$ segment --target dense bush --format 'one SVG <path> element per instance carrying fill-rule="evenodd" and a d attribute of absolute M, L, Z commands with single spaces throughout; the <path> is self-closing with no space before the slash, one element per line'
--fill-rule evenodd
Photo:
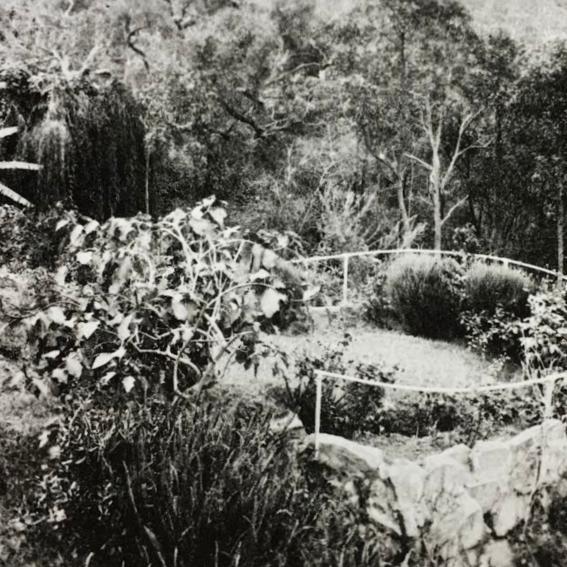
<path fill-rule="evenodd" d="M 404 329 L 411 334 L 432 338 L 453 338 L 457 333 L 460 302 L 462 272 L 456 261 L 427 256 L 407 255 L 399 258 L 392 263 L 387 272 L 386 290 L 392 306 Z"/>
<path fill-rule="evenodd" d="M 550 289 L 529 295 L 527 299 L 529 314 L 522 318 L 501 304 L 496 306 L 492 315 L 487 311 L 476 312 L 471 310 L 461 313 L 461 322 L 465 330 L 467 341 L 472 348 L 484 354 L 503 358 L 524 366 L 527 371 L 538 372 L 545 370 L 560 371 L 567 368 L 567 309 L 565 291 Z"/>
<path fill-rule="evenodd" d="M 530 315 L 522 323 L 524 358 L 527 366 L 532 370 L 538 371 L 544 369 L 549 369 L 557 371 L 567 370 L 567 306 L 565 290 L 554 290 L 552 291 L 544 291 L 529 297 Z"/>
<path fill-rule="evenodd" d="M 461 315 L 460 319 L 469 347 L 486 356 L 508 359 L 520 365 L 524 360 L 524 350 L 522 345 L 523 331 L 522 321 L 513 314 L 507 311 L 503 307 L 497 306 L 492 316 L 485 312 L 478 313 L 470 311 L 464 311 Z"/>
<path fill-rule="evenodd" d="M 376 433 L 423 437 L 435 435 L 439 433 L 453 433 L 453 443 L 461 442 L 472 446 L 476 441 L 494 437 L 496 432 L 510 427 L 518 431 L 540 422 L 543 415 L 542 401 L 537 397 L 521 391 L 495 392 L 484 394 L 422 394 L 406 395 L 389 403 L 381 412 Z"/>
<path fill-rule="evenodd" d="M 34 210 L 23 211 L 9 205 L 0 206 L 0 241 L 3 245 L 0 249 L 0 265 L 10 265 L 15 271 L 24 267 L 34 268 L 39 266 L 53 268 L 59 259 L 63 242 L 63 235 L 55 230 L 62 213 L 59 206 L 45 212 Z"/>
<path fill-rule="evenodd" d="M 107 408 L 103 411 L 83 408 L 68 415 L 52 442 L 56 450 L 46 475 L 36 489 L 40 516 L 51 519 L 49 530 L 58 534 L 63 548 L 89 560 L 90 567 L 137 567 L 141 565 L 168 567 L 207 566 L 352 566 L 381 564 L 380 537 L 365 540 L 358 528 L 359 520 L 345 503 L 328 493 L 324 485 L 310 485 L 283 436 L 270 433 L 271 411 L 257 404 L 218 394 L 195 403 L 132 405 L 127 409 Z"/>
<path fill-rule="evenodd" d="M 153 221 L 145 215 L 130 219 L 114 218 L 101 225 L 97 221 L 80 219 L 70 214 L 62 218 L 57 227 L 69 236 L 63 263 L 55 279 L 61 290 L 60 299 L 27 319 L 37 384 L 65 396 L 79 396 L 81 391 L 115 393 L 122 397 L 143 396 L 159 391 L 179 394 L 187 388 L 209 384 L 216 378 L 216 365 L 222 357 L 231 355 L 239 362 L 251 364 L 260 330 L 288 324 L 303 310 L 303 288 L 301 278 L 292 267 L 272 251 L 243 237 L 239 230 L 224 227 L 225 209 L 213 197 L 191 210 L 175 210 L 164 218 Z"/>
<path fill-rule="evenodd" d="M 493 316 L 498 306 L 520 318 L 526 316 L 528 311 L 528 296 L 533 287 L 533 283 L 527 275 L 517 270 L 501 265 L 489 265 L 482 263 L 475 263 L 467 271 L 464 278 L 465 304 L 467 309 L 474 313 L 485 313 L 489 316 Z"/>

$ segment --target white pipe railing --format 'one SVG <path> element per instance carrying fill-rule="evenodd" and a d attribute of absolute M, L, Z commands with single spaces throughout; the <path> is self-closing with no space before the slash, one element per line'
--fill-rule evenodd
<path fill-rule="evenodd" d="M 558 380 L 567 379 L 567 372 L 559 373 L 540 378 L 511 383 L 497 384 L 465 388 L 429 387 L 403 384 L 383 383 L 329 372 L 321 370 L 315 370 L 316 392 L 315 415 L 315 458 L 319 457 L 322 401 L 322 385 L 324 379 L 340 380 L 353 383 L 358 383 L 380 388 L 408 392 L 414 392 L 430 394 L 467 394 L 499 391 L 520 389 L 538 385 L 546 385 L 545 398 L 546 406 L 545 417 L 551 417 L 551 407 L 553 391 Z"/>
<path fill-rule="evenodd" d="M 316 256 L 294 260 L 293 263 L 296 263 L 305 265 L 333 260 L 342 260 L 343 267 L 342 284 L 342 297 L 341 306 L 348 306 L 348 289 L 349 263 L 351 258 L 371 257 L 401 254 L 434 255 L 459 257 L 462 258 L 470 258 L 499 263 L 507 267 L 511 265 L 538 272 L 566 281 L 567 277 L 561 273 L 535 265 L 506 258 L 482 254 L 471 254 L 458 251 L 451 251 L 419 249 L 389 249 L 387 250 L 380 250 L 352 252 L 322 256 Z"/>

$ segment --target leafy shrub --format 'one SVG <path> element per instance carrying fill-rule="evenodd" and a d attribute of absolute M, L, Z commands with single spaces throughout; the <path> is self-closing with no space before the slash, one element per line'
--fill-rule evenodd
<path fill-rule="evenodd" d="M 485 312 L 464 311 L 460 317 L 461 324 L 465 331 L 465 336 L 470 347 L 474 350 L 487 356 L 502 357 L 519 364 L 524 361 L 524 352 L 522 341 L 524 331 L 521 320 L 501 306 L 497 306 L 492 316 Z"/>
<path fill-rule="evenodd" d="M 541 400 L 534 396 L 526 396 L 526 391 L 506 391 L 487 394 L 416 394 L 389 401 L 379 414 L 379 420 L 376 424 L 375 433 L 423 437 L 440 433 L 454 432 L 453 443 L 461 442 L 472 446 L 477 440 L 494 437 L 496 431 L 510 427 L 520 430 L 541 422 L 543 407 Z"/>
<path fill-rule="evenodd" d="M 285 439 L 269 432 L 270 411 L 257 404 L 219 395 L 194 403 L 136 405 L 120 410 L 109 407 L 104 411 L 82 408 L 67 417 L 57 436 L 58 457 L 38 490 L 44 517 L 56 518 L 49 528 L 59 534 L 63 546 L 83 558 L 89 556 L 89 565 L 135 567 L 139 565 L 180 566 L 206 565 L 231 566 L 340 566 L 374 565 L 381 562 L 380 538 L 373 544 L 365 540 L 348 505 L 327 493 L 325 487 L 309 485 Z"/>
<path fill-rule="evenodd" d="M 485 313 L 489 316 L 493 315 L 498 307 L 519 317 L 525 317 L 528 313 L 528 296 L 533 287 L 533 283 L 527 275 L 517 270 L 501 265 L 489 265 L 482 263 L 475 263 L 469 269 L 464 276 L 465 302 L 467 309 L 475 313 Z"/>
<path fill-rule="evenodd" d="M 529 301 L 531 314 L 522 323 L 523 336 L 522 341 L 525 362 L 529 369 L 537 371 L 545 369 L 551 369 L 557 371 L 567 370 L 567 306 L 565 291 L 554 290 L 546 291 L 530 296 Z"/>
<path fill-rule="evenodd" d="M 412 334 L 432 338 L 451 338 L 457 335 L 462 273 L 457 262 L 449 259 L 441 259 L 428 256 L 407 255 L 399 258 L 392 263 L 387 272 L 386 290 L 393 309 L 405 330 Z"/>
<path fill-rule="evenodd" d="M 455 227 L 451 234 L 450 247 L 451 250 L 460 250 L 468 254 L 476 254 L 480 252 L 484 249 L 486 249 L 486 244 L 478 236 L 476 228 L 470 223 L 468 223 L 463 226 L 459 226 Z"/>
<path fill-rule="evenodd" d="M 62 292 L 57 302 L 29 318 L 30 341 L 34 347 L 36 384 L 64 395 L 80 396 L 81 389 L 91 393 L 113 392 L 123 398 L 132 395 L 144 396 L 159 391 L 182 395 L 182 391 L 196 385 L 200 388 L 216 379 L 216 362 L 230 353 L 239 362 L 251 364 L 260 329 L 272 329 L 275 323 L 285 326 L 303 309 L 303 288 L 299 273 L 273 252 L 242 237 L 237 230 L 224 227 L 225 209 L 212 197 L 191 210 L 177 210 L 156 221 L 142 215 L 130 219 L 112 218 L 103 225 L 68 214 L 57 225 L 69 235 L 62 268 L 58 271 L 56 280 Z"/>
<path fill-rule="evenodd" d="M 62 211 L 58 206 L 46 212 L 31 210 L 23 211 L 8 205 L 0 206 L 0 241 L 2 245 L 0 252 L 0 265 L 10 264 L 13 269 L 44 267 L 53 268 L 59 259 L 62 246 L 63 234 L 55 230 L 57 224 L 61 217 Z"/>
<path fill-rule="evenodd" d="M 316 370 L 321 370 L 342 375 L 351 375 L 377 384 L 393 382 L 396 369 L 387 370 L 377 365 L 359 364 L 352 367 L 344 360 L 344 350 L 353 338 L 347 333 L 342 342 L 334 347 L 327 347 L 321 355 L 317 356 L 306 355 L 296 362 L 296 380 L 292 383 L 286 380 L 286 387 L 272 389 L 272 395 L 298 415 L 308 432 L 313 432 L 315 425 L 314 421 L 316 398 Z M 373 421 L 380 412 L 385 391 L 378 386 L 334 380 L 322 380 L 321 431 L 350 438 L 357 432 L 369 430 Z"/>

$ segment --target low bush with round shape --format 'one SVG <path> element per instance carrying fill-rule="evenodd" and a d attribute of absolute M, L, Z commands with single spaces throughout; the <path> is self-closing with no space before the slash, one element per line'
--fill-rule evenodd
<path fill-rule="evenodd" d="M 457 336 L 459 328 L 458 321 L 460 307 L 462 272 L 458 263 L 450 259 L 413 254 L 400 257 L 393 262 L 387 272 L 385 291 L 394 311 L 405 331 L 414 335 L 438 339 L 448 339 Z"/>
<path fill-rule="evenodd" d="M 470 267 L 464 277 L 465 300 L 468 310 L 477 313 L 485 312 L 489 315 L 493 315 L 499 307 L 519 317 L 527 316 L 528 309 L 528 297 L 534 286 L 532 280 L 525 274 L 515 269 L 502 265 L 489 265 L 478 262 Z"/>

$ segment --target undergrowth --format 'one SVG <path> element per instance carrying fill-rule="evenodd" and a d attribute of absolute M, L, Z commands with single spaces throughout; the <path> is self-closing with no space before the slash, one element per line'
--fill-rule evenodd
<path fill-rule="evenodd" d="M 284 435 L 270 432 L 270 421 L 274 414 L 265 404 L 241 399 L 220 391 L 209 395 L 198 403 L 165 403 L 154 401 L 148 406 L 133 404 L 123 410 L 78 408 L 67 416 L 50 438 L 46 453 L 51 455 L 51 464 L 34 490 L 33 518 L 38 523 L 35 529 L 36 538 L 55 537 L 57 549 L 87 561 L 91 567 L 188 566 L 360 566 L 381 564 L 382 559 L 393 560 L 379 538 L 364 539 L 359 530 L 359 519 L 349 504 L 332 495 L 325 485 L 308 481 L 294 450 Z"/>

